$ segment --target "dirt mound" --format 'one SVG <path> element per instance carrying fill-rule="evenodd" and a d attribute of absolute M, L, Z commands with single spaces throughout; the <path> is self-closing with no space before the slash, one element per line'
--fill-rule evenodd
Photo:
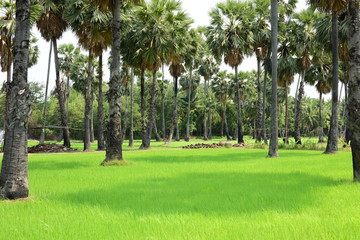
<path fill-rule="evenodd" d="M 209 144 L 201 143 L 196 143 L 198 144 L 193 144 L 181 147 L 184 149 L 197 149 L 214 148 L 222 148 L 223 146 L 222 144 L 216 143 Z"/>
<path fill-rule="evenodd" d="M 39 144 L 39 145 L 28 147 L 28 153 L 53 153 L 66 152 L 70 152 L 77 151 L 77 149 L 72 148 L 68 148 L 62 145 L 54 144 Z"/>

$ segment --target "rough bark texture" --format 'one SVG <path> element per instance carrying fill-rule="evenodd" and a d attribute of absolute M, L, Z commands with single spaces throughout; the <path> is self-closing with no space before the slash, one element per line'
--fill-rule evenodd
<path fill-rule="evenodd" d="M 46 81 L 45 94 L 43 111 L 42 122 L 42 126 L 40 138 L 40 143 L 43 144 L 45 140 L 45 131 L 46 119 L 47 107 L 48 89 L 49 83 L 50 69 L 51 63 L 52 47 L 52 43 L 50 40 L 50 46 L 48 64 L 47 77 Z"/>
<path fill-rule="evenodd" d="M 261 61 L 258 57 L 257 62 L 257 108 L 256 123 L 255 128 L 256 126 L 256 142 L 261 142 L 262 138 L 262 108 L 261 89 L 261 84 L 260 80 L 261 74 Z"/>
<path fill-rule="evenodd" d="M 278 6 L 277 0 L 271 0 L 271 37 L 272 59 L 272 96 L 271 119 L 271 135 L 269 148 L 268 157 L 278 157 L 278 131 L 277 102 L 277 62 L 278 64 L 277 58 L 277 54 L 278 40 L 277 36 L 278 32 Z"/>
<path fill-rule="evenodd" d="M 263 139 L 265 144 L 268 144 L 267 138 L 266 127 L 265 117 L 266 115 L 266 86 L 267 74 L 267 70 L 265 69 L 264 77 L 263 90 L 263 99 L 262 104 L 263 102 L 262 113 L 262 120 L 261 127 L 263 131 L 262 132 Z"/>
<path fill-rule="evenodd" d="M 4 151 L 0 179 L 0 198 L 11 199 L 23 198 L 28 197 L 28 167 L 27 144 L 27 136 L 28 120 L 31 113 L 30 104 L 30 93 L 27 81 L 28 72 L 27 71 L 27 65 L 29 50 L 30 26 L 30 0 L 16 0 L 16 26 L 14 48 L 14 72 L 12 82 L 7 83 L 7 110 L 5 126 Z"/>
<path fill-rule="evenodd" d="M 212 112 L 209 106 L 208 116 L 209 122 L 209 128 L 208 139 L 211 140 L 212 140 Z"/>
<path fill-rule="evenodd" d="M 302 144 L 301 139 L 301 134 L 300 132 L 301 126 L 302 104 L 302 100 L 304 93 L 304 72 L 301 77 L 300 85 L 299 88 L 299 92 L 296 99 L 295 114 L 295 118 L 294 127 L 295 131 L 294 132 L 294 136 L 296 144 Z"/>
<path fill-rule="evenodd" d="M 208 98 L 207 100 L 208 91 L 207 80 L 208 79 L 204 78 L 204 87 L 205 101 L 204 118 L 204 133 L 203 140 L 207 141 L 208 139 L 208 130 L 207 119 L 208 103 Z"/>
<path fill-rule="evenodd" d="M 319 98 L 319 138 L 318 143 L 322 143 L 326 142 L 324 140 L 324 134 L 325 136 L 323 126 L 322 107 L 322 94 L 320 91 Z"/>
<path fill-rule="evenodd" d="M 174 77 L 174 108 L 173 112 L 172 125 L 170 131 L 169 137 L 166 142 L 166 144 L 170 144 L 171 143 L 175 128 L 178 120 L 177 107 L 177 103 L 178 85 L 178 78 L 176 77 Z"/>
<path fill-rule="evenodd" d="M 285 131 L 284 142 L 285 144 L 289 144 L 288 135 L 289 122 L 288 111 L 288 84 L 286 81 L 285 86 Z"/>
<path fill-rule="evenodd" d="M 192 67 L 190 67 L 190 75 L 189 79 L 188 94 L 188 100 L 187 117 L 186 132 L 185 141 L 189 141 L 190 139 L 190 121 L 191 115 L 190 117 L 191 107 L 191 99 L 192 81 Z"/>
<path fill-rule="evenodd" d="M 121 41 L 120 36 L 120 12 L 121 0 L 114 0 L 114 6 L 112 14 L 113 15 L 112 30 L 113 42 L 111 54 L 112 54 L 112 61 L 110 69 L 110 77 L 108 97 L 109 105 L 109 120 L 107 132 L 107 140 L 106 157 L 104 161 L 123 160 L 122 153 L 122 146 L 121 113 L 121 85 L 120 62 L 120 45 Z"/>
<path fill-rule="evenodd" d="M 162 131 L 163 139 L 166 139 L 166 131 L 165 114 L 165 94 L 163 94 L 162 99 L 162 103 L 161 107 L 162 111 Z M 164 70 L 165 72 L 164 63 L 162 63 L 162 80 L 163 84 L 165 80 L 165 75 Z"/>
<path fill-rule="evenodd" d="M 133 114 L 134 96 L 134 92 L 133 88 L 134 80 L 134 70 L 135 69 L 131 68 L 130 77 L 130 122 L 129 139 L 129 147 L 134 147 L 134 137 L 133 133 L 134 119 Z"/>
<path fill-rule="evenodd" d="M 154 122 L 155 118 L 155 114 L 154 116 L 155 111 L 156 91 L 157 80 L 156 75 L 157 71 L 153 71 L 153 72 L 150 96 L 150 103 L 148 115 L 148 121 L 146 129 L 146 133 L 145 138 L 141 147 L 143 149 L 149 149 L 150 147 L 150 143 L 153 127 Z"/>
<path fill-rule="evenodd" d="M 98 142 L 98 146 L 97 150 L 99 150 L 100 151 L 105 149 L 104 136 L 104 115 L 103 96 L 102 88 L 103 80 L 103 69 L 102 71 L 103 64 L 103 60 L 102 53 L 99 57 L 99 70 L 98 75 L 99 80 L 98 93 L 98 107 L 97 118 L 98 130 L 97 134 Z"/>
<path fill-rule="evenodd" d="M 59 105 L 60 116 L 61 120 L 61 124 L 63 128 L 63 145 L 67 147 L 70 147 L 70 135 L 68 125 L 68 115 L 67 111 L 66 113 L 64 88 L 60 80 L 60 70 L 58 56 L 57 46 L 57 42 L 56 38 L 52 39 L 54 51 L 55 68 L 56 74 L 55 82 L 56 84 L 56 95 L 58 99 Z"/>
<path fill-rule="evenodd" d="M 146 128 L 145 109 L 145 70 L 143 70 L 141 71 L 140 84 L 140 103 L 141 121 L 142 139 L 142 143 L 140 147 L 140 149 L 146 149 L 146 136 Z"/>
<path fill-rule="evenodd" d="M 91 114 L 90 115 L 90 141 L 92 144 L 95 140 L 94 127 L 94 113 L 93 108 L 94 96 L 91 92 L 90 110 Z"/>
<path fill-rule="evenodd" d="M 87 73 L 88 71 L 88 76 L 87 80 L 85 84 L 85 92 L 84 90 L 85 97 L 85 101 L 84 122 L 84 151 L 90 151 L 91 149 L 90 145 L 91 139 L 91 95 L 92 75 L 92 71 L 93 65 L 92 67 L 92 62 L 93 56 L 92 58 L 91 50 L 89 50 L 89 55 L 88 66 Z"/>
<path fill-rule="evenodd" d="M 336 12 L 333 12 L 332 15 L 332 67 L 333 65 L 332 74 L 332 111 L 330 124 L 330 128 L 328 140 L 325 153 L 328 154 L 336 153 L 338 150 L 338 81 L 339 83 L 338 76 L 338 16 Z"/>
<path fill-rule="evenodd" d="M 240 93 L 240 89 L 238 75 L 238 68 L 236 65 L 235 70 L 235 76 L 236 92 L 236 96 L 237 114 L 237 136 L 238 144 L 243 143 L 244 143 L 243 137 L 242 126 L 241 109 Z"/>
<path fill-rule="evenodd" d="M 350 59 L 349 64 L 350 64 L 349 83 L 349 99 L 348 103 L 349 115 L 349 127 L 352 135 L 351 138 L 351 144 L 353 164 L 353 175 L 355 180 L 360 181 L 360 21 L 359 4 L 359 0 L 350 0 L 349 7 L 350 22 L 349 25 L 349 54 Z"/>

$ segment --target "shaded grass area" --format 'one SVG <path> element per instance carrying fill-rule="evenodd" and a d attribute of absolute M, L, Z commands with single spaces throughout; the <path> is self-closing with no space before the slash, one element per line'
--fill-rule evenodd
<path fill-rule="evenodd" d="M 325 155 L 318 151 L 280 150 L 280 158 L 272 159 L 265 158 L 267 150 L 239 149 L 203 149 L 201 150 L 145 151 L 123 152 L 128 165 L 117 167 L 100 167 L 104 156 L 104 152 L 55 154 L 33 154 L 29 156 L 30 191 L 31 197 L 28 201 L 14 202 L 0 202 L 0 223 L 2 227 L 0 239 L 358 239 L 360 220 L 356 214 L 359 210 L 360 185 L 351 182 L 351 152 L 341 152 L 335 155 Z"/>

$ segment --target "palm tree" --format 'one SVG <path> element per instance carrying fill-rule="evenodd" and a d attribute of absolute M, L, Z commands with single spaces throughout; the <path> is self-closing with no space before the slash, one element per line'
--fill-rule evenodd
<path fill-rule="evenodd" d="M 229 99 L 229 87 L 230 87 L 228 82 L 229 76 L 226 71 L 219 71 L 215 77 L 212 82 L 212 89 L 215 95 L 216 99 L 218 99 L 222 106 L 221 125 L 221 136 L 223 136 L 224 130 L 224 126 L 225 128 L 225 133 L 228 141 L 229 140 L 230 140 L 229 128 L 228 127 L 226 111 L 227 113 L 227 103 Z"/>
<path fill-rule="evenodd" d="M 299 23 L 294 23 L 293 35 L 294 39 L 293 40 L 298 45 L 296 53 L 298 60 L 298 65 L 300 77 L 300 84 L 298 92 L 295 96 L 295 109 L 294 136 L 296 144 L 301 144 L 301 135 L 300 131 L 302 111 L 301 107 L 302 105 L 302 99 L 304 94 L 305 72 L 309 68 L 311 64 L 310 53 L 313 47 L 313 40 L 314 32 L 313 28 L 314 20 L 319 16 L 315 14 L 312 10 L 305 10 L 296 15 L 295 13 L 295 18 L 299 20 Z"/>
<path fill-rule="evenodd" d="M 319 129 L 318 133 L 319 137 L 318 143 L 324 143 L 324 136 L 325 136 L 323 128 L 323 118 L 322 114 L 323 110 L 322 106 L 323 102 L 323 95 L 329 93 L 331 90 L 331 75 L 330 77 L 331 61 L 330 56 L 324 51 L 319 51 L 320 46 L 314 44 L 314 52 L 311 67 L 305 71 L 304 80 L 312 85 L 315 85 L 316 89 L 319 94 Z"/>
<path fill-rule="evenodd" d="M 53 1 L 49 0 L 49 1 L 44 2 L 44 11 L 37 22 L 37 26 L 43 38 L 47 41 L 51 41 L 53 45 L 54 53 L 55 66 L 56 76 L 55 80 L 56 86 L 56 95 L 58 99 L 61 122 L 63 128 L 64 146 L 70 147 L 70 135 L 68 125 L 68 114 L 65 107 L 65 96 L 63 87 L 61 82 L 60 75 L 60 70 L 58 56 L 57 40 L 60 38 L 67 27 L 67 22 L 63 19 L 62 15 L 64 7 L 64 1 L 62 0 Z"/>
<path fill-rule="evenodd" d="M 353 0 L 349 2 L 349 13 L 350 17 L 349 28 L 349 45 L 350 69 L 349 77 L 350 75 L 349 88 L 349 101 L 348 105 L 349 113 L 349 127 L 352 135 L 351 142 L 352 153 L 353 161 L 353 173 L 354 179 L 358 181 L 360 178 L 360 130 L 358 122 L 360 118 L 359 104 L 360 88 L 360 46 L 360 21 L 359 0 Z"/>
<path fill-rule="evenodd" d="M 277 73 L 278 63 L 277 59 L 278 41 L 278 36 L 277 38 L 278 30 L 278 4 L 277 0 L 271 0 L 271 38 L 272 60 L 271 64 L 272 66 L 272 101 L 271 106 L 272 104 L 271 113 L 271 135 L 269 148 L 268 157 L 278 157 L 278 131 L 277 100 Z"/>
<path fill-rule="evenodd" d="M 260 79 L 261 75 L 261 62 L 266 58 L 270 41 L 270 30 L 267 21 L 269 13 L 268 14 L 269 2 L 266 0 L 255 0 L 254 3 L 255 14 L 255 18 L 251 26 L 254 35 L 253 40 L 253 46 L 257 61 L 257 95 L 258 99 L 257 104 L 256 129 L 256 141 L 260 142 L 263 137 L 264 141 L 264 132 L 265 126 L 262 120 L 262 113 L 263 115 L 262 109 L 264 108 L 261 96 L 261 83 Z"/>
<path fill-rule="evenodd" d="M 231 66 L 235 71 L 236 94 L 237 110 L 238 141 L 238 143 L 244 143 L 242 128 L 241 110 L 238 75 L 238 67 L 242 62 L 245 55 L 250 55 L 252 47 L 251 46 L 253 35 L 250 26 L 250 22 L 253 20 L 251 4 L 248 2 L 242 2 L 231 0 L 227 0 L 226 2 L 217 4 L 216 8 L 212 9 L 210 13 L 211 21 L 210 26 L 207 30 L 207 44 L 216 58 L 220 59 L 223 55 L 225 63 Z"/>
<path fill-rule="evenodd" d="M 28 74 L 27 73 L 30 33 L 30 0 L 17 0 L 16 5 L 16 26 L 14 44 L 14 69 L 13 80 L 7 86 L 7 108 L 5 130 L 4 153 L 2 163 L 0 178 L 0 198 L 11 199 L 23 198 L 28 197 L 28 168 L 27 145 L 27 127 L 28 119 L 31 113 L 30 106 L 30 93 L 27 81 Z"/>
<path fill-rule="evenodd" d="M 207 53 L 206 52 L 204 58 L 200 60 L 200 66 L 198 70 L 199 74 L 204 78 L 204 93 L 205 97 L 204 102 L 205 100 L 204 109 L 204 134 L 203 138 L 206 142 L 208 139 L 209 128 L 208 124 L 207 120 L 211 121 L 210 120 L 209 115 L 210 117 L 210 108 L 208 96 L 209 82 L 212 76 L 219 71 L 219 67 L 218 64 L 214 58 Z"/>
<path fill-rule="evenodd" d="M 90 151 L 91 134 L 92 104 L 92 84 L 94 76 L 93 75 L 93 58 L 102 54 L 102 52 L 111 44 L 111 15 L 109 11 L 101 11 L 96 5 L 92 5 L 90 1 L 85 0 L 76 2 L 72 1 L 67 2 L 66 7 L 65 17 L 71 27 L 78 37 L 79 43 L 81 46 L 88 50 L 88 65 L 87 76 L 88 78 L 85 84 L 85 101 L 84 124 L 84 151 Z"/>
<path fill-rule="evenodd" d="M 107 130 L 108 134 L 106 151 L 106 157 L 102 164 L 107 165 L 104 163 L 116 160 L 117 161 L 123 161 L 122 150 L 122 140 L 121 117 L 121 107 L 120 103 L 121 93 L 121 84 L 120 61 L 121 37 L 121 20 L 120 16 L 122 0 L 92 0 L 92 2 L 96 4 L 103 10 L 109 10 L 112 15 L 112 41 L 111 58 L 109 90 L 108 94 L 109 106 L 109 121 Z M 130 0 L 123 3 L 136 2 L 136 0 Z"/>
<path fill-rule="evenodd" d="M 332 73 L 332 110 L 330 126 L 329 136 L 327 145 L 325 153 L 329 154 L 337 152 L 338 148 L 337 144 L 338 142 L 338 84 L 339 80 L 338 67 L 338 57 L 339 53 L 338 48 L 338 17 L 340 12 L 343 11 L 347 3 L 347 0 L 309 0 L 310 4 L 326 12 L 332 12 L 332 34 L 331 38 L 332 50 L 332 64 L 333 68 Z"/>
<path fill-rule="evenodd" d="M 189 78 L 188 79 L 189 83 L 187 96 L 188 96 L 187 120 L 186 127 L 186 132 L 185 141 L 189 141 L 190 137 L 190 119 L 191 103 L 191 99 L 193 87 L 192 88 L 193 76 L 193 70 L 198 64 L 198 60 L 200 51 L 202 47 L 203 41 L 200 34 L 198 30 L 191 29 L 190 31 L 189 38 L 189 48 L 187 49 L 188 53 L 185 57 L 185 66 L 188 70 L 189 74 Z"/>

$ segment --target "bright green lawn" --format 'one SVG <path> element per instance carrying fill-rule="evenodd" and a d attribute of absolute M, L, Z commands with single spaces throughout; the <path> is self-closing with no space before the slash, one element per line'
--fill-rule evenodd
<path fill-rule="evenodd" d="M 0 202 L 0 239 L 122 239 L 167 239 L 202 239 L 206 240 L 217 239 L 325 239 L 360 239 L 360 185 L 352 182 L 351 153 L 342 151 L 335 155 L 324 155 L 317 151 L 280 150 L 280 158 L 274 159 L 265 158 L 267 150 L 237 149 L 212 149 L 208 150 L 141 151 L 123 152 L 129 165 L 118 167 L 99 167 L 105 152 L 58 154 L 35 154 L 29 156 L 30 200 L 14 202 Z"/>

